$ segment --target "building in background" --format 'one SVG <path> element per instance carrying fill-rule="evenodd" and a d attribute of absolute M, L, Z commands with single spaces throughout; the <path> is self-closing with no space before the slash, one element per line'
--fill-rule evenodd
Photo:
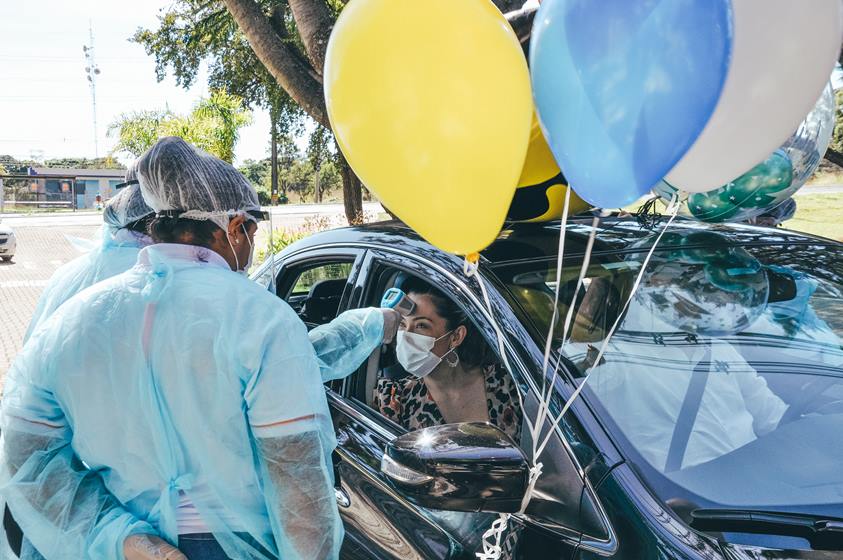
<path fill-rule="evenodd" d="M 3 202 L 7 210 L 15 206 L 46 208 L 51 207 L 81 209 L 94 209 L 101 206 L 117 193 L 116 185 L 124 181 L 125 170 L 117 169 L 86 169 L 30 167 L 25 174 L 19 174 L 0 176 L 4 186 Z"/>

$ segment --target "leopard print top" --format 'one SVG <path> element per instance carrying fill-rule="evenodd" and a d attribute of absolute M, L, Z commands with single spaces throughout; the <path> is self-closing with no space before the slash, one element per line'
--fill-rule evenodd
<path fill-rule="evenodd" d="M 401 379 L 380 378 L 374 393 L 374 408 L 387 418 L 411 431 L 438 425 L 445 424 L 445 419 L 426 387 L 423 379 L 409 376 Z M 512 378 L 504 368 L 493 364 L 485 369 L 487 402 L 490 422 L 511 437 L 515 442 L 519 441 L 522 419 L 516 387 Z"/>

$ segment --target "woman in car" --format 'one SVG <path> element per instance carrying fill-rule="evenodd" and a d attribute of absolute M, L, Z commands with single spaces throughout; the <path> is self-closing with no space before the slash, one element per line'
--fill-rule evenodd
<path fill-rule="evenodd" d="M 396 341 L 396 357 L 408 375 L 397 379 L 381 378 L 375 390 L 374 406 L 382 414 L 410 431 L 447 423 L 470 422 L 490 422 L 518 442 L 522 418 L 516 387 L 511 375 L 500 365 L 477 329 L 457 305 L 440 291 L 420 279 L 410 277 L 400 286 L 416 306 L 414 311 L 403 319 Z"/>

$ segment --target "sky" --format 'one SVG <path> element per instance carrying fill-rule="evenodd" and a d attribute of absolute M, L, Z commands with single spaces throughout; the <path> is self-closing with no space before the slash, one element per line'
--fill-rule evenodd
<path fill-rule="evenodd" d="M 161 83 L 156 81 L 153 58 L 147 55 L 141 46 L 128 41 L 138 27 L 155 28 L 159 12 L 171 4 L 173 0 L 0 0 L 0 153 L 20 158 L 95 157 L 92 98 L 85 71 L 86 62 L 82 46 L 90 43 L 89 21 L 93 30 L 96 62 L 101 71 L 96 85 L 98 155 L 106 156 L 117 140 L 106 136 L 108 125 L 124 112 L 168 107 L 176 113 L 187 113 L 199 98 L 208 93 L 205 76 L 201 75 L 189 91 L 178 87 L 170 76 Z M 253 114 L 253 124 L 242 130 L 235 154 L 235 163 L 266 157 L 269 152 L 269 119 L 266 111 L 256 110 Z"/>

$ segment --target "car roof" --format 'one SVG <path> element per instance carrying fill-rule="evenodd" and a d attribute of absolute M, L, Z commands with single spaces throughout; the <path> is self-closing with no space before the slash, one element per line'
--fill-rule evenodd
<path fill-rule="evenodd" d="M 561 220 L 535 224 L 524 223 L 507 224 L 493 243 L 481 252 L 483 259 L 493 266 L 528 260 L 557 259 Z M 334 244 L 357 244 L 397 246 L 414 253 L 430 254 L 431 251 L 446 254 L 432 246 L 413 230 L 400 221 L 384 221 L 357 226 L 334 229 L 313 234 L 295 243 L 290 249 L 297 251 L 310 247 Z M 593 254 L 608 253 L 638 252 L 650 248 L 666 222 L 667 218 L 649 215 L 645 217 L 626 214 L 599 218 Z M 677 217 L 668 230 L 675 233 L 703 231 L 720 234 L 727 243 L 741 246 L 811 244 L 843 246 L 838 242 L 824 238 L 782 229 L 774 229 L 735 224 L 710 224 L 687 218 Z M 594 219 L 592 215 L 579 216 L 568 219 L 564 253 L 571 256 L 584 254 Z"/>

